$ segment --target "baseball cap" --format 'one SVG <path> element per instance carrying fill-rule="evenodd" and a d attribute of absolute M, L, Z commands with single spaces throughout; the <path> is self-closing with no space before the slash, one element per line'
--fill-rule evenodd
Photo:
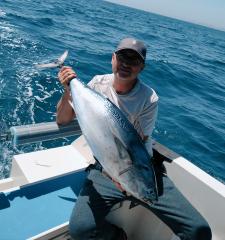
<path fill-rule="evenodd" d="M 117 47 L 116 52 L 120 51 L 121 50 L 129 49 L 133 50 L 138 53 L 143 60 L 144 62 L 146 58 L 146 54 L 147 50 L 145 44 L 141 41 L 134 38 L 126 38 L 122 40 L 121 41 Z"/>

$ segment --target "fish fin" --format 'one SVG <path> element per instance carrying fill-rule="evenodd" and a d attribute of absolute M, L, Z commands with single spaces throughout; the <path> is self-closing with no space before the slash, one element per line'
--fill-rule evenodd
<path fill-rule="evenodd" d="M 68 55 L 68 50 L 66 50 L 58 59 L 58 63 L 59 65 L 63 65 L 63 64 L 66 59 Z"/>
<path fill-rule="evenodd" d="M 66 59 L 68 55 L 68 50 L 66 50 L 58 59 L 53 62 L 40 64 L 35 64 L 36 68 L 40 69 L 51 68 L 57 68 L 57 67 L 61 68 L 63 66 L 64 62 Z"/>
<path fill-rule="evenodd" d="M 38 64 L 34 65 L 37 66 L 35 67 L 40 69 L 49 68 L 57 68 L 59 65 L 56 63 L 49 63 L 45 64 Z"/>
<path fill-rule="evenodd" d="M 121 140 L 114 135 L 114 141 L 117 147 L 120 159 L 127 159 L 129 158 L 130 160 L 130 155 L 127 148 L 126 148 Z"/>

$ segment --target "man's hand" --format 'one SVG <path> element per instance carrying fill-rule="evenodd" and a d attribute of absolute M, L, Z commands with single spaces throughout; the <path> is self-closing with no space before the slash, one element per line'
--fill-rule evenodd
<path fill-rule="evenodd" d="M 72 68 L 67 66 L 63 66 L 60 70 L 58 74 L 58 76 L 60 83 L 64 86 L 65 90 L 69 91 L 69 82 L 74 78 L 77 76 L 75 72 Z"/>
<path fill-rule="evenodd" d="M 70 122 L 75 116 L 75 113 L 73 109 L 70 104 L 71 99 L 69 86 L 69 82 L 74 78 L 77 76 L 73 69 L 71 67 L 65 66 L 61 68 L 58 74 L 58 76 L 60 83 L 64 86 L 65 90 L 64 94 L 63 95 L 57 105 L 57 109 L 56 120 L 58 124 L 66 124 Z"/>

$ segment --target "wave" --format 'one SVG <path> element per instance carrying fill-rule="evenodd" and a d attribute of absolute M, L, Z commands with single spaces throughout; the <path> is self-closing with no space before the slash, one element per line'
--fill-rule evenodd
<path fill-rule="evenodd" d="M 5 13 L 4 11 L 0 9 L 0 18 L 4 17 L 6 15 L 6 11 Z"/>

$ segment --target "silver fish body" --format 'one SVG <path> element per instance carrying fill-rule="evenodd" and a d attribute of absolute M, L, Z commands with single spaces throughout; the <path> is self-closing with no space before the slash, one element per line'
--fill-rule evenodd
<path fill-rule="evenodd" d="M 151 159 L 140 137 L 132 125 L 127 119 L 120 109 L 108 99 L 90 88 L 75 77 L 70 83 L 74 109 L 83 134 L 93 153 L 105 170 L 114 180 L 120 183 L 123 189 L 138 199 L 150 204 L 157 200 L 158 195 L 157 193 L 156 180 L 154 170 L 151 161 Z"/>

